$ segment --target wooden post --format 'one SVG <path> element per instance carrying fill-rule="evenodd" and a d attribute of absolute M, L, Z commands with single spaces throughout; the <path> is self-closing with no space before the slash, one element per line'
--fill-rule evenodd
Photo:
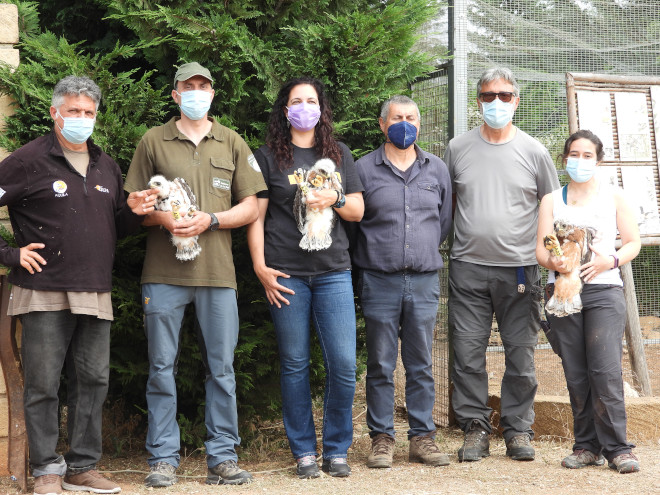
<path fill-rule="evenodd" d="M 23 403 L 23 374 L 16 341 L 16 320 L 7 315 L 10 288 L 4 268 L 0 268 L 0 361 L 6 385 L 9 408 L 8 420 L 9 428 L 9 440 L 8 465 L 9 471 L 17 481 L 23 493 L 27 492 L 27 437 Z"/>
<path fill-rule="evenodd" d="M 577 100 L 575 90 L 575 82 L 572 74 L 567 72 L 566 76 L 567 100 L 567 111 L 569 126 L 569 132 L 574 132 L 578 129 Z"/>
<path fill-rule="evenodd" d="M 652 392 L 646 359 L 645 355 L 637 302 L 631 264 L 627 263 L 620 268 L 622 277 L 624 284 L 624 294 L 626 301 L 626 306 L 627 312 L 626 319 L 625 334 L 631 367 L 633 372 L 633 379 L 643 395 L 648 397 L 653 395 Z"/>

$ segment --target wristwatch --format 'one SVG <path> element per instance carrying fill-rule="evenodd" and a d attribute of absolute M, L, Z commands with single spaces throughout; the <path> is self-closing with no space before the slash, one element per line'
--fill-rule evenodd
<path fill-rule="evenodd" d="M 212 231 L 216 231 L 220 228 L 219 222 L 215 214 L 213 213 L 209 213 L 209 214 L 211 218 L 211 222 L 208 228 L 208 230 Z"/>

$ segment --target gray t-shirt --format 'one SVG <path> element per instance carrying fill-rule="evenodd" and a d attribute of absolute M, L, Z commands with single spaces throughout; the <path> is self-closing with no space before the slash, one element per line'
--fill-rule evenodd
<path fill-rule="evenodd" d="M 490 266 L 523 266 L 537 264 L 535 251 L 538 214 L 538 203 L 544 195 L 559 187 L 556 170 L 547 149 L 538 141 L 519 129 L 513 139 L 505 143 L 489 143 L 481 135 L 479 126 L 466 133 L 451 140 L 444 156 L 444 160 L 448 166 L 456 199 L 454 218 L 454 239 L 450 259 Z"/>

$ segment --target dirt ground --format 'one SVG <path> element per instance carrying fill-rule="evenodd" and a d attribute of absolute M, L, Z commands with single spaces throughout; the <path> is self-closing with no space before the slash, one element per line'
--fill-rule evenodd
<path fill-rule="evenodd" d="M 570 453 L 572 444 L 569 439 L 560 440 L 536 439 L 533 443 L 536 449 L 536 460 L 529 462 L 514 461 L 506 457 L 504 443 L 501 437 L 491 437 L 491 456 L 477 463 L 458 463 L 456 453 L 462 442 L 462 433 L 454 428 L 439 429 L 436 440 L 441 449 L 450 455 L 451 466 L 432 468 L 407 462 L 408 443 L 405 439 L 406 423 L 404 411 L 397 414 L 397 437 L 394 466 L 390 469 L 369 469 L 364 464 L 369 453 L 370 442 L 364 421 L 365 405 L 356 403 L 354 410 L 354 442 L 349 454 L 349 462 L 352 468 L 351 477 L 344 479 L 335 479 L 324 474 L 321 478 L 312 480 L 298 480 L 293 471 L 293 465 L 281 422 L 262 425 L 250 448 L 239 451 L 240 465 L 254 474 L 254 480 L 250 485 L 236 486 L 209 486 L 204 483 L 206 472 L 205 458 L 200 452 L 184 455 L 178 472 L 179 482 L 172 487 L 156 489 L 144 487 L 143 480 L 147 473 L 146 455 L 144 451 L 132 453 L 125 457 L 104 457 L 98 469 L 119 484 L 124 494 L 214 494 L 221 493 L 285 495 L 307 493 L 317 495 L 358 494 L 406 495 L 457 494 L 466 495 L 507 494 L 526 495 L 550 494 L 581 495 L 585 493 L 604 494 L 660 494 L 660 440 L 647 440 L 638 444 L 635 450 L 641 462 L 642 472 L 622 475 L 606 466 L 571 470 L 560 467 L 561 458 Z M 7 477 L 0 477 L 0 493 L 14 494 L 19 493 L 18 485 Z M 32 491 L 33 481 L 30 477 L 28 489 Z"/>
<path fill-rule="evenodd" d="M 179 469 L 179 482 L 172 487 L 159 489 L 145 488 L 142 483 L 147 471 L 144 453 L 127 458 L 104 459 L 99 467 L 107 475 L 121 485 L 123 494 L 205 494 L 220 493 L 253 494 L 286 494 L 311 493 L 315 495 L 356 494 L 410 495 L 453 494 L 475 495 L 498 494 L 561 494 L 574 495 L 587 493 L 604 494 L 647 494 L 660 493 L 660 445 L 650 443 L 637 446 L 636 452 L 642 461 L 642 472 L 622 475 L 604 466 L 570 470 L 561 467 L 559 462 L 570 450 L 571 444 L 543 441 L 534 441 L 537 453 L 536 460 L 531 462 L 519 462 L 507 459 L 502 438 L 491 438 L 491 457 L 475 463 L 457 463 L 456 452 L 462 442 L 462 435 L 455 430 L 441 430 L 438 436 L 438 443 L 450 456 L 452 464 L 446 467 L 431 468 L 407 462 L 407 441 L 398 439 L 396 448 L 394 468 L 383 470 L 368 469 L 364 464 L 368 451 L 369 440 L 366 434 L 356 434 L 356 440 L 349 458 L 353 474 L 347 479 L 337 479 L 324 475 L 316 480 L 298 480 L 294 474 L 288 451 L 282 449 L 268 453 L 272 460 L 250 459 L 264 454 L 245 453 L 249 460 L 242 460 L 240 465 L 254 473 L 254 480 L 250 485 L 236 486 L 208 486 L 204 484 L 206 468 L 203 456 L 193 455 L 184 459 Z M 4 476 L 0 481 L 0 493 L 18 493 L 17 485 Z M 399 431 L 406 431 L 402 423 Z"/>
<path fill-rule="evenodd" d="M 371 446 L 365 421 L 364 380 L 358 382 L 354 408 L 354 442 L 349 452 L 349 463 L 353 471 L 349 478 L 337 479 L 325 475 L 313 480 L 297 480 L 281 421 L 258 425 L 256 435 L 248 447 L 239 450 L 240 466 L 254 473 L 254 481 L 247 486 L 209 486 L 204 483 L 206 476 L 206 460 L 201 452 L 183 453 L 178 473 L 179 481 L 174 487 L 156 489 L 144 487 L 143 480 L 147 473 L 146 451 L 129 452 L 120 457 L 103 457 L 98 469 L 121 486 L 123 494 L 250 494 L 295 495 L 309 493 L 313 495 L 440 495 L 497 495 L 502 494 L 533 495 L 633 494 L 637 495 L 660 494 L 660 433 L 647 432 L 638 438 L 630 438 L 637 446 L 635 452 L 640 459 L 642 472 L 622 475 L 606 466 L 571 470 L 561 467 L 560 460 L 571 452 L 572 438 L 540 436 L 533 441 L 536 451 L 536 460 L 529 462 L 517 462 L 506 457 L 503 438 L 491 435 L 491 456 L 477 463 L 458 463 L 457 450 L 462 445 L 463 435 L 457 428 L 439 428 L 436 440 L 441 449 L 450 455 L 451 464 L 445 467 L 431 468 L 408 462 L 407 421 L 402 399 L 398 393 L 396 423 L 397 437 L 394 466 L 390 469 L 376 470 L 364 466 Z M 566 388 L 560 366 L 549 353 L 537 353 L 537 373 L 541 389 L 563 395 L 555 386 Z M 20 493 L 16 482 L 5 476 L 0 478 L 0 493 L 15 494 Z M 658 345 L 646 356 L 654 363 L 660 362 L 660 353 L 653 355 L 660 349 Z M 492 367 L 494 383 L 501 380 L 496 367 Z M 27 486 L 31 493 L 34 481 L 30 478 Z M 320 424 L 318 406 L 316 425 Z M 658 388 L 654 383 L 654 391 L 657 395 Z"/>

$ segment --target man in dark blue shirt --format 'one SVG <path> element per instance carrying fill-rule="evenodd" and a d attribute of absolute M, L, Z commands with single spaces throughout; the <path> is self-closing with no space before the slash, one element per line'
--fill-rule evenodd
<path fill-rule="evenodd" d="M 432 371 L 432 344 L 440 291 L 438 271 L 444 264 L 438 248 L 447 236 L 451 225 L 451 182 L 447 167 L 441 159 L 420 149 L 415 143 L 420 125 L 420 114 L 416 103 L 408 97 L 397 95 L 383 103 L 379 122 L 387 142 L 356 162 L 357 170 L 364 187 L 365 214 L 359 225 L 353 263 L 360 269 L 359 288 L 366 326 L 368 355 L 366 384 L 367 422 L 372 440 L 372 452 L 367 461 L 367 466 L 373 468 L 391 468 L 394 448 L 394 383 L 393 376 L 398 354 L 398 340 L 401 339 L 401 358 L 406 371 L 406 398 L 409 422 L 408 437 L 410 441 L 409 460 L 436 466 L 449 464 L 448 456 L 440 452 L 434 441 L 435 427 L 432 416 L 435 395 Z"/>

